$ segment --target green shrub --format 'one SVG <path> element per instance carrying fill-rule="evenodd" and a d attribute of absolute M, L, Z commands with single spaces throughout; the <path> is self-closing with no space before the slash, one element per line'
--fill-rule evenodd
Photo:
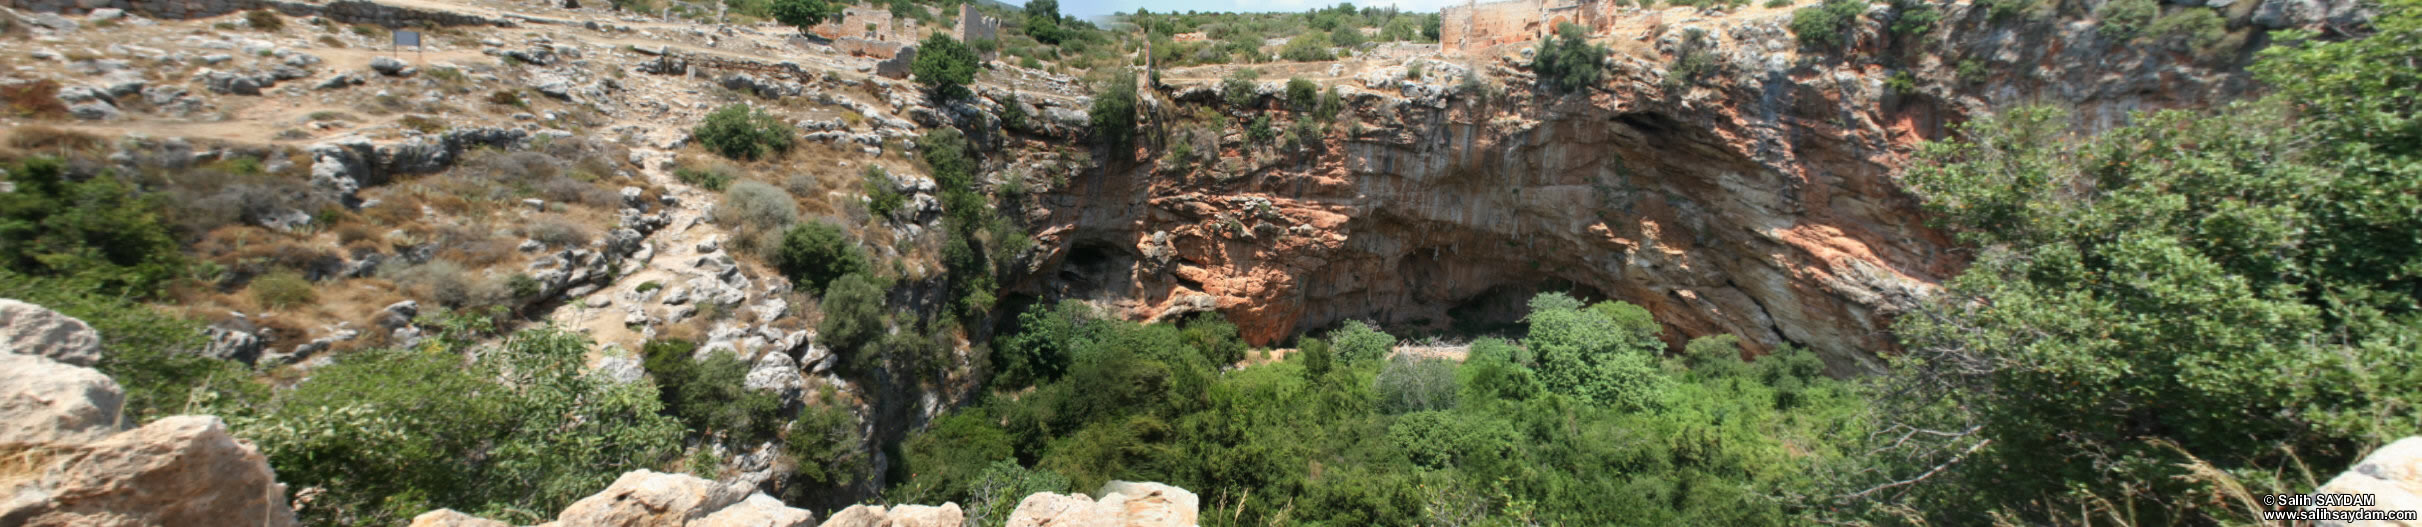
<path fill-rule="evenodd" d="M 821 293 L 835 279 L 847 274 L 865 272 L 869 267 L 866 256 L 837 226 L 821 221 L 812 221 L 793 225 L 783 232 L 781 245 L 771 260 L 774 266 L 802 290 Z"/>
<path fill-rule="evenodd" d="M 1766 0 L 1763 6 L 1769 9 L 1774 9 L 1788 7 L 1793 4 L 1793 0 Z"/>
<path fill-rule="evenodd" d="M 845 359 L 843 363 L 862 368 L 871 363 L 868 345 L 883 334 L 885 327 L 882 315 L 885 303 L 882 290 L 862 274 L 854 272 L 835 278 L 830 289 L 824 293 L 821 305 L 824 317 L 818 327 L 819 337 Z"/>
<path fill-rule="evenodd" d="M 1359 320 L 1349 320 L 1344 325 L 1328 334 L 1327 341 L 1332 347 L 1339 362 L 1346 365 L 1353 365 L 1374 363 L 1391 355 L 1396 338 Z"/>
<path fill-rule="evenodd" d="M 1333 60 L 1336 56 L 1329 50 L 1332 39 L 1325 35 L 1315 32 L 1297 36 L 1289 40 L 1280 52 L 1280 57 L 1288 61 L 1311 62 Z"/>
<path fill-rule="evenodd" d="M 1928 0 L 1891 0 L 1893 22 L 1889 29 L 1895 34 L 1906 38 L 1917 39 L 1932 31 L 1942 18 L 1941 10 Z"/>
<path fill-rule="evenodd" d="M 445 507 L 496 518 L 519 511 L 555 510 L 602 488 L 626 471 L 655 467 L 678 456 L 680 424 L 662 415 L 653 383 L 620 383 L 586 372 L 587 340 L 553 328 L 520 332 L 491 349 L 371 350 L 345 355 L 249 414 L 228 416 L 236 435 L 253 441 L 277 470 L 279 480 L 296 488 L 326 489 L 301 514 L 303 522 L 316 525 L 397 524 L 432 508 Z M 433 342 L 461 342 L 450 337 Z"/>
<path fill-rule="evenodd" d="M 866 452 L 861 446 L 859 418 L 835 400 L 826 396 L 827 401 L 811 405 L 799 413 L 787 431 L 782 451 L 795 467 L 791 477 L 794 484 L 787 486 L 786 499 L 794 503 L 803 503 L 814 497 L 813 489 L 846 487 L 868 476 L 872 465 Z"/>
<path fill-rule="evenodd" d="M 288 269 L 279 269 L 254 279 L 247 288 L 252 297 L 263 307 L 275 310 L 281 310 L 296 306 L 309 304 L 315 301 L 316 297 L 313 284 L 299 273 Z"/>
<path fill-rule="evenodd" d="M 257 9 L 245 12 L 244 16 L 247 26 L 254 30 L 270 32 L 276 32 L 285 28 L 283 18 L 276 11 L 268 9 Z"/>
<path fill-rule="evenodd" d="M 1093 131 L 1098 139 L 1115 150 L 1123 148 L 1131 143 L 1135 133 L 1137 116 L 1136 89 L 1133 77 L 1126 75 L 1114 75 L 1094 86 L 1089 116 Z"/>
<path fill-rule="evenodd" d="M 2160 6 L 2156 0 L 2111 0 L 2096 8 L 2093 13 L 2097 23 L 2096 30 L 2104 37 L 2116 40 L 2130 40 L 2138 37 L 2160 12 Z"/>
<path fill-rule="evenodd" d="M 19 163 L 5 171 L 14 191 L 0 194 L 0 249 L 0 268 L 32 276 L 71 278 L 86 282 L 109 294 L 145 299 L 158 291 L 157 285 L 180 275 L 186 262 L 167 226 L 161 219 L 153 196 L 121 183 L 110 171 L 78 181 L 68 178 L 63 165 L 53 158 L 35 158 Z"/>
<path fill-rule="evenodd" d="M 830 19 L 836 19 L 841 15 L 842 5 L 825 0 L 771 0 L 770 9 L 773 18 L 780 23 L 796 28 L 801 34 L 806 34 L 810 28 Z"/>
<path fill-rule="evenodd" d="M 675 177 L 682 182 L 711 191 L 721 192 L 736 177 L 727 170 L 719 167 L 700 168 L 696 167 L 681 167 L 675 170 Z"/>
<path fill-rule="evenodd" d="M 1013 92 L 1006 101 L 1001 101 L 1003 108 L 1000 116 L 1001 124 L 1004 130 L 1019 131 L 1026 130 L 1031 118 L 1026 112 L 1019 96 Z"/>
<path fill-rule="evenodd" d="M 1399 355 L 1388 360 L 1376 376 L 1374 390 L 1378 394 L 1380 411 L 1393 414 L 1427 411 L 1450 410 L 1456 406 L 1458 392 L 1457 365 L 1453 360 Z"/>
<path fill-rule="evenodd" d="M 1536 306 L 1528 316 L 1530 331 L 1523 344 L 1538 356 L 1540 377 L 1547 389 L 1597 404 L 1628 408 L 1658 407 L 1664 386 L 1651 357 L 1663 346 L 1654 336 L 1660 329 L 1639 306 L 1617 302 L 1606 302 L 1582 309 L 1553 306 L 1541 310 Z"/>
<path fill-rule="evenodd" d="M 1256 115 L 1246 128 L 1246 137 L 1250 143 L 1258 145 L 1266 145 L 1272 143 L 1277 138 L 1277 132 L 1271 123 L 1267 114 Z"/>
<path fill-rule="evenodd" d="M 1292 108 L 1301 112 L 1307 112 L 1315 109 L 1320 92 L 1318 86 L 1311 81 L 1300 77 L 1295 77 L 1288 80 L 1285 89 L 1287 99 Z"/>
<path fill-rule="evenodd" d="M 1900 71 L 1889 76 L 1884 83 L 1887 90 L 1896 95 L 1912 95 L 1919 92 L 1919 87 L 1913 74 L 1907 71 Z"/>
<path fill-rule="evenodd" d="M 2227 34 L 2226 24 L 2216 9 L 2202 8 L 2188 8 L 2159 18 L 2153 22 L 2147 31 L 2156 38 L 2179 45 L 2188 50 L 2202 50 L 2220 42 Z"/>
<path fill-rule="evenodd" d="M 1058 11 L 1058 2 L 1054 0 L 1030 0 L 1023 5 L 1024 21 L 1023 30 L 1026 35 L 1038 42 L 1050 45 L 1060 44 L 1069 33 L 1062 28 L 1061 17 Z"/>
<path fill-rule="evenodd" d="M 1713 50 L 1704 30 L 1699 28 L 1688 28 L 1677 46 L 1675 61 L 1669 66 L 1667 75 L 1663 82 L 1665 88 L 1670 92 L 1682 90 L 1720 69 L 1719 58 Z"/>
<path fill-rule="evenodd" d="M 786 227 L 796 222 L 798 215 L 796 200 L 787 191 L 767 183 L 751 180 L 732 185 L 712 211 L 713 220 L 736 231 L 737 235 L 745 236 Z"/>
<path fill-rule="evenodd" d="M 1259 71 L 1252 68 L 1242 68 L 1232 72 L 1222 80 L 1220 91 L 1223 99 L 1229 106 L 1240 109 L 1252 109 L 1257 104 Z"/>
<path fill-rule="evenodd" d="M 2137 515 L 2146 523 L 2207 524 L 2242 521 L 2246 510 L 2206 499 L 2223 487 L 2303 489 L 2315 483 L 2295 467 L 2345 467 L 2374 446 L 2422 431 L 2409 411 L 2422 401 L 2422 379 L 2413 368 L 2376 368 L 2415 360 L 2414 293 L 2422 249 L 2408 240 L 2422 225 L 2409 192 L 2422 156 L 2410 91 L 2422 74 L 2400 61 L 2422 54 L 2422 39 L 2320 40 L 2308 32 L 2288 34 L 2300 44 L 2271 48 L 2251 70 L 2276 92 L 2255 102 L 2201 112 L 2159 111 L 2093 137 L 2074 134 L 2076 120 L 2055 108 L 2020 108 L 1962 127 L 1956 140 L 1921 148 L 1907 174 L 1913 193 L 1964 242 L 1983 250 L 1934 302 L 1900 317 L 1894 326 L 1908 356 L 1884 387 L 1896 390 L 1877 410 L 1911 427 L 1977 431 L 1957 438 L 1926 438 L 1861 465 L 1887 468 L 1845 485 L 1852 489 L 1910 478 L 1983 441 L 1992 442 L 1884 508 L 1921 511 L 1934 524 L 1990 521 L 1977 504 L 2006 506 L 2010 522 L 2046 523 L 2069 516 L 2058 509 Z M 2374 22 L 2384 35 L 2422 31 L 2422 5 L 2392 1 Z M 2227 473 L 2233 481 L 2215 484 L 2201 474 Z M 2076 489 L 2138 489 L 2081 495 Z"/>
<path fill-rule="evenodd" d="M 1610 52 L 1607 48 L 1588 42 L 1586 31 L 1580 26 L 1567 22 L 1559 25 L 1553 35 L 1541 42 L 1530 67 L 1538 74 L 1541 83 L 1556 93 L 1570 93 L 1583 90 L 1598 83 L 1604 75 L 1604 60 Z"/>
<path fill-rule="evenodd" d="M 892 180 L 881 167 L 869 165 L 863 176 L 863 189 L 869 199 L 868 206 L 869 211 L 879 217 L 890 217 L 904 205 L 906 197 L 894 188 Z"/>
<path fill-rule="evenodd" d="M 1334 121 L 1337 116 L 1343 109 L 1342 97 L 1334 86 L 1323 92 L 1314 111 L 1317 118 L 1325 122 Z"/>
<path fill-rule="evenodd" d="M 704 437 L 719 435 L 745 443 L 771 439 L 783 423 L 778 415 L 781 403 L 772 393 L 743 387 L 751 366 L 727 349 L 718 349 L 702 358 L 696 357 L 696 344 L 677 340 L 650 340 L 641 347 L 643 367 L 656 383 L 664 414 L 680 421 L 690 433 Z"/>
<path fill-rule="evenodd" d="M 756 160 L 786 151 L 792 144 L 793 128 L 762 110 L 743 104 L 732 104 L 724 107 L 708 115 L 702 124 L 693 130 L 693 135 L 706 149 L 728 158 L 743 160 Z"/>
<path fill-rule="evenodd" d="M 1972 84 L 1982 83 L 1988 79 L 1990 74 L 1985 61 L 1979 59 L 1972 58 L 1963 60 L 1956 65 L 1955 75 L 1960 81 Z"/>
<path fill-rule="evenodd" d="M 100 336 L 104 352 L 96 367 L 123 388 L 126 400 L 122 412 L 128 424 L 139 425 L 160 417 L 192 413 L 233 415 L 268 397 L 268 386 L 253 381 L 243 363 L 209 358 L 192 352 L 207 343 L 200 324 L 173 316 L 147 305 L 131 302 L 85 279 L 29 276 L 0 268 L 0 296 L 35 304 L 84 321 Z"/>
<path fill-rule="evenodd" d="M 911 70 L 919 83 L 927 87 L 936 99 L 946 101 L 961 99 L 971 94 L 967 87 L 974 83 L 978 59 L 974 51 L 956 39 L 943 32 L 937 32 L 929 35 L 919 44 L 916 55 L 912 61 Z"/>
<path fill-rule="evenodd" d="M 1803 8 L 1794 11 L 1789 27 L 1803 47 L 1815 50 L 1835 50 L 1848 44 L 1848 32 L 1858 19 L 1865 14 L 1870 2 L 1863 0 L 1825 0 L 1821 5 Z"/>

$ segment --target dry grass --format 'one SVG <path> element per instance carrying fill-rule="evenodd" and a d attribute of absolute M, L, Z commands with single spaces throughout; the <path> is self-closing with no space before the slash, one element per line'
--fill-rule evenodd
<path fill-rule="evenodd" d="M 9 135 L 8 146 L 15 149 L 44 154 L 61 155 L 69 153 L 94 151 L 105 147 L 108 143 L 106 139 L 97 135 L 79 131 L 38 125 L 16 127 Z"/>
<path fill-rule="evenodd" d="M 21 118 L 56 119 L 67 117 L 68 107 L 56 97 L 61 86 L 57 81 L 45 79 L 34 81 L 0 86 L 0 101 L 6 102 L 9 114 Z"/>

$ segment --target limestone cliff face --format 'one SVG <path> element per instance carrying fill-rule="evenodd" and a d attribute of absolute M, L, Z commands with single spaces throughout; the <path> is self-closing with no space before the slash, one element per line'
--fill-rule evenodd
<path fill-rule="evenodd" d="M 1879 4 L 1843 54 L 1802 53 L 1785 27 L 1788 12 L 1696 17 L 1683 10 L 1631 15 L 1652 18 L 1605 34 L 1618 49 L 1609 78 L 1586 92 L 1559 96 L 1538 90 L 1523 58 L 1473 59 L 1467 63 L 1506 86 L 1498 96 L 1459 81 L 1463 65 L 1432 59 L 1421 76 L 1407 79 L 1403 66 L 1377 68 L 1333 83 L 1346 98 L 1347 121 L 1307 144 L 1255 146 L 1235 123 L 1258 111 L 1281 127 L 1296 120 L 1277 97 L 1283 74 L 1263 82 L 1261 100 L 1249 111 L 1223 105 L 1212 81 L 1172 81 L 1147 98 L 1162 139 L 1046 195 L 1038 219 L 1047 261 L 1030 285 L 1036 293 L 1107 300 L 1138 320 L 1206 310 L 1221 311 L 1261 344 L 1352 317 L 1436 327 L 1454 320 L 1509 320 L 1529 294 L 1540 289 L 1573 290 L 1644 305 L 1666 324 L 1669 344 L 1719 332 L 1741 335 L 1754 353 L 1789 343 L 1816 349 L 1840 374 L 1867 368 L 1892 347 L 1890 317 L 1924 298 L 1965 265 L 1966 255 L 1944 233 L 1932 230 L 1898 176 L 1917 143 L 1946 136 L 1951 124 L 2012 104 L 2038 101 L 2075 107 L 2081 132 L 2116 126 L 2132 111 L 2209 105 L 2255 89 L 2242 67 L 2264 42 L 2250 16 L 2237 17 L 2238 33 L 2212 51 L 2193 54 L 2158 45 L 2108 39 L 2086 22 L 1992 21 L 1982 10 L 1953 4 L 1929 40 L 1886 34 L 1887 9 Z M 1689 29 L 1704 29 L 1715 72 L 1669 83 L 1667 66 L 1684 47 Z M 1192 144 L 1192 163 L 1166 155 L 1198 129 Z M 1898 90 L 1886 87 L 1896 74 L 1915 81 Z M 1201 120 L 1206 107 L 1228 118 Z"/>

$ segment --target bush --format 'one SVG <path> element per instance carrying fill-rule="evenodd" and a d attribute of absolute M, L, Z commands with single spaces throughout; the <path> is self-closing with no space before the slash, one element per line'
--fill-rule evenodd
<path fill-rule="evenodd" d="M 728 158 L 743 160 L 755 160 L 785 151 L 792 145 L 793 128 L 761 110 L 742 104 L 732 104 L 724 107 L 708 115 L 700 126 L 693 130 L 693 135 L 705 148 Z"/>
<path fill-rule="evenodd" d="M 791 476 L 795 483 L 788 486 L 786 499 L 793 503 L 803 503 L 814 497 L 811 489 L 845 487 L 868 475 L 871 465 L 866 452 L 860 445 L 860 424 L 857 416 L 829 397 L 820 404 L 814 404 L 801 411 L 791 425 L 783 443 L 783 452 L 795 469 Z"/>
<path fill-rule="evenodd" d="M 1003 107 L 1000 117 L 1002 129 L 1016 131 L 1026 130 L 1029 125 L 1030 116 L 1026 112 L 1019 96 L 1013 92 L 1006 101 L 1000 101 Z"/>
<path fill-rule="evenodd" d="M 1250 121 L 1245 130 L 1245 135 L 1249 143 L 1257 145 L 1266 145 L 1272 143 L 1277 138 L 1277 131 L 1273 126 L 1267 114 L 1260 114 Z"/>
<path fill-rule="evenodd" d="M 678 340 L 650 340 L 643 345 L 641 352 L 644 368 L 656 383 L 664 415 L 677 419 L 693 434 L 703 437 L 721 436 L 745 444 L 770 439 L 782 424 L 779 414 L 781 401 L 770 392 L 744 388 L 750 365 L 728 349 L 717 349 L 701 359 L 695 356 L 695 344 Z"/>
<path fill-rule="evenodd" d="M 971 94 L 967 87 L 974 82 L 978 59 L 975 52 L 959 41 L 945 33 L 937 32 L 929 35 L 921 42 L 911 65 L 911 70 L 919 83 L 927 87 L 936 99 L 946 101 L 961 99 Z"/>
<path fill-rule="evenodd" d="M 1795 11 L 1788 25 L 1803 47 L 1814 50 L 1834 50 L 1848 44 L 1848 32 L 1860 16 L 1863 16 L 1869 4 L 1867 0 L 1825 0 L 1821 5 L 1803 8 Z"/>
<path fill-rule="evenodd" d="M 763 182 L 748 180 L 732 185 L 725 193 L 723 200 L 713 209 L 713 216 L 716 222 L 729 226 L 739 235 L 747 235 L 786 227 L 798 221 L 798 211 L 795 199 L 785 190 Z"/>
<path fill-rule="evenodd" d="M 1668 68 L 1668 73 L 1663 82 L 1668 91 L 1680 91 L 1697 82 L 1705 76 L 1717 72 L 1721 67 L 1718 56 L 1713 50 L 1704 30 L 1699 28 L 1688 28 L 1676 49 L 1676 59 Z"/>
<path fill-rule="evenodd" d="M 711 191 L 723 191 L 726 187 L 735 177 L 728 169 L 720 167 L 682 167 L 675 170 L 674 176 L 682 182 Z"/>
<path fill-rule="evenodd" d="M 1260 74 L 1258 70 L 1251 68 L 1243 68 L 1232 72 L 1222 80 L 1220 91 L 1223 99 L 1229 106 L 1239 109 L 1253 109 L 1258 101 L 1258 81 Z"/>
<path fill-rule="evenodd" d="M 841 5 L 824 0 L 771 0 L 770 11 L 776 21 L 795 28 L 805 35 L 811 27 L 818 25 L 829 19 L 838 18 L 843 10 Z"/>
<path fill-rule="evenodd" d="M 1295 77 L 1288 80 L 1285 88 L 1287 99 L 1292 107 L 1299 112 L 1313 111 L 1318 103 L 1319 87 L 1311 81 L 1300 77 Z"/>
<path fill-rule="evenodd" d="M 2187 8 L 2155 20 L 2147 30 L 2154 37 L 2190 50 L 2202 50 L 2220 42 L 2227 34 L 2226 24 L 2215 8 Z"/>
<path fill-rule="evenodd" d="M 1415 357 L 1401 354 L 1388 360 L 1376 377 L 1373 391 L 1379 395 L 1379 407 L 1382 412 L 1393 414 L 1453 409 L 1457 403 L 1457 362 L 1447 359 Z"/>
<path fill-rule="evenodd" d="M 1556 303 L 1536 303 L 1527 319 L 1531 325 L 1523 344 L 1538 356 L 1540 377 L 1547 389 L 1597 404 L 1636 409 L 1657 406 L 1664 387 L 1651 358 L 1663 344 L 1654 337 L 1660 329 L 1640 307 L 1621 302 L 1605 302 L 1582 309 L 1572 309 Z"/>
<path fill-rule="evenodd" d="M 2116 40 L 2131 40 L 2142 34 L 2147 25 L 2159 14 L 2160 6 L 2156 0 L 2112 0 L 2096 8 L 2093 14 L 2097 20 L 2096 30 L 2104 37 Z"/>
<path fill-rule="evenodd" d="M 96 367 L 123 388 L 125 397 L 122 413 L 126 424 L 139 425 L 169 415 L 200 413 L 231 415 L 249 408 L 268 395 L 268 386 L 255 382 L 243 363 L 206 357 L 194 352 L 207 342 L 200 324 L 167 314 L 164 310 L 128 301 L 86 280 L 30 276 L 0 268 L 0 296 L 35 304 L 84 321 L 99 335 L 104 352 Z"/>
<path fill-rule="evenodd" d="M 823 221 L 813 221 L 793 225 L 783 232 L 781 245 L 772 259 L 773 265 L 803 291 L 822 292 L 834 280 L 846 274 L 865 272 L 869 267 L 865 254 L 849 240 L 839 227 Z"/>
<path fill-rule="evenodd" d="M 14 191 L 0 194 L 0 248 L 0 268 L 27 275 L 82 279 L 108 292 L 142 299 L 158 291 L 156 286 L 181 274 L 185 260 L 151 196 L 127 185 L 108 172 L 78 181 L 69 179 L 61 162 L 50 158 L 35 158 L 19 163 L 5 171 Z"/>
<path fill-rule="evenodd" d="M 1598 83 L 1604 75 L 1604 59 L 1611 52 L 1605 47 L 1589 43 L 1583 27 L 1567 22 L 1558 25 L 1555 34 L 1543 41 L 1531 66 L 1538 75 L 1541 83 L 1556 93 L 1569 93 L 1583 90 Z"/>
<path fill-rule="evenodd" d="M 1331 39 L 1319 33 L 1309 33 L 1292 38 L 1281 50 L 1280 55 L 1285 60 L 1301 62 L 1312 62 L 1334 60 L 1335 56 L 1330 50 L 1329 46 Z"/>
<path fill-rule="evenodd" d="M 889 218 L 904 205 L 907 197 L 895 189 L 894 183 L 882 167 L 870 165 L 864 172 L 863 181 L 863 189 L 869 199 L 868 206 L 870 212 L 879 217 Z"/>
<path fill-rule="evenodd" d="M 294 487 L 327 490 L 301 512 L 304 523 L 317 525 L 396 524 L 431 508 L 446 507 L 495 518 L 511 511 L 556 510 L 609 484 L 623 472 L 659 466 L 679 453 L 680 423 L 662 416 L 653 383 L 617 383 L 584 368 L 589 343 L 578 335 L 550 329 L 523 331 L 488 349 L 374 350 L 345 355 L 248 414 L 228 415 L 232 430 L 258 445 L 282 481 Z M 434 343 L 462 342 L 440 337 Z"/>
<path fill-rule="evenodd" d="M 1932 31 L 1942 17 L 1941 11 L 1928 0 L 1892 0 L 1891 4 L 1894 21 L 1889 29 L 1895 34 L 1906 38 L 1917 39 Z"/>
<path fill-rule="evenodd" d="M 1774 9 L 1788 7 L 1793 4 L 1793 0 L 1766 0 L 1763 6 L 1769 9 Z"/>
<path fill-rule="evenodd" d="M 1344 325 L 1328 334 L 1327 340 L 1333 347 L 1339 362 L 1346 365 L 1353 365 L 1369 363 L 1381 360 L 1391 355 L 1396 342 L 1396 338 L 1359 320 L 1349 320 Z"/>
<path fill-rule="evenodd" d="M 1342 97 L 1334 86 L 1323 92 L 1314 111 L 1317 118 L 1325 122 L 1334 121 L 1343 108 Z"/>
<path fill-rule="evenodd" d="M 245 13 L 244 18 L 249 28 L 256 30 L 270 32 L 277 32 L 284 28 L 283 18 L 275 11 L 268 9 L 257 9 Z"/>
<path fill-rule="evenodd" d="M 316 299 L 313 284 L 299 273 L 286 269 L 280 269 L 254 279 L 247 288 L 256 302 L 267 309 L 282 310 L 294 306 L 310 304 Z"/>
<path fill-rule="evenodd" d="M 818 326 L 819 338 L 830 345 L 837 353 L 842 353 L 843 363 L 861 368 L 869 362 L 868 346 L 886 330 L 882 315 L 884 307 L 883 291 L 862 274 L 853 271 L 834 280 L 831 288 L 824 293 L 820 304 L 824 317 Z"/>
<path fill-rule="evenodd" d="M 1135 132 L 1137 116 L 1136 101 L 1136 88 L 1133 78 L 1127 75 L 1113 75 L 1108 79 L 1094 86 L 1089 116 L 1094 133 L 1114 150 L 1123 148 L 1131 143 Z"/>
<path fill-rule="evenodd" d="M 1024 33 L 1038 42 L 1049 45 L 1059 45 L 1067 35 L 1067 31 L 1062 28 L 1057 0 L 1030 0 L 1023 5 L 1024 18 L 1023 23 Z"/>

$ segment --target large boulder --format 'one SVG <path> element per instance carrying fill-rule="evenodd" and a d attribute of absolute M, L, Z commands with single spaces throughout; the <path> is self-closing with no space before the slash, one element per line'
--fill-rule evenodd
<path fill-rule="evenodd" d="M 124 396 L 116 383 L 96 370 L 63 363 L 40 356 L 9 353 L 0 355 L 0 452 L 56 444 L 79 445 L 104 438 L 116 431 Z"/>
<path fill-rule="evenodd" d="M 2369 506 L 2336 508 L 2366 509 L 2381 511 L 2409 511 L 2422 509 L 2422 436 L 2404 438 L 2375 450 L 2356 465 L 2315 491 L 2322 494 L 2354 494 L 2370 495 L 2375 498 Z M 2385 525 L 2415 526 L 2422 522 L 2381 522 Z M 2323 521 L 2314 525 L 2338 525 Z M 2357 522 L 2366 526 L 2370 522 Z"/>
<path fill-rule="evenodd" d="M 408 527 L 511 527 L 509 523 L 474 516 L 449 509 L 438 509 L 415 516 Z"/>
<path fill-rule="evenodd" d="M 743 501 L 751 492 L 747 487 L 726 485 L 684 474 L 670 474 L 641 470 L 626 473 L 602 492 L 577 501 L 565 509 L 558 517 L 559 524 L 598 527 L 681 526 Z"/>
<path fill-rule="evenodd" d="M 1038 493 L 1024 498 L 1006 521 L 1009 527 L 1190 527 L 1198 524 L 1199 500 L 1196 495 L 1183 489 L 1163 484 L 1112 481 L 1097 492 L 1103 497 L 1097 501 L 1081 495 L 1066 495 L 1051 493 Z"/>
<path fill-rule="evenodd" d="M 218 418 L 210 416 L 174 416 L 57 455 L 39 477 L 17 485 L 7 503 L 0 505 L 0 524 L 29 526 L 140 525 L 231 525 L 281 527 L 296 525 L 293 513 L 284 501 L 285 487 L 277 482 L 264 457 L 250 444 L 234 438 Z"/>
<path fill-rule="evenodd" d="M 700 520 L 689 523 L 686 527 L 802 527 L 815 525 L 813 512 L 789 507 L 780 501 L 764 494 L 753 494 L 740 503 L 716 512 Z"/>
<path fill-rule="evenodd" d="M 94 366 L 100 357 L 100 337 L 89 325 L 82 321 L 40 306 L 11 299 L 0 299 L 0 353 L 36 355 L 78 366 Z"/>

